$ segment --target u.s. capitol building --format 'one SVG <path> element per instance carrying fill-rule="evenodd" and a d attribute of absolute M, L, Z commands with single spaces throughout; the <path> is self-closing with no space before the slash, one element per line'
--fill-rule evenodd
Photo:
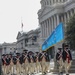
<path fill-rule="evenodd" d="M 64 23 L 64 28 L 66 25 L 66 23 L 69 19 L 75 12 L 75 0 L 42 0 L 40 1 L 41 5 L 41 8 L 38 12 L 38 17 L 41 30 L 41 33 L 42 37 L 41 35 L 42 40 L 42 44 L 48 37 L 49 36 L 50 36 L 53 31 L 61 21 L 62 22 Z M 57 50 L 57 48 L 62 46 L 62 43 L 59 43 L 54 46 L 50 48 L 50 52 L 51 51 L 50 53 L 52 54 L 52 58 L 54 54 Z"/>

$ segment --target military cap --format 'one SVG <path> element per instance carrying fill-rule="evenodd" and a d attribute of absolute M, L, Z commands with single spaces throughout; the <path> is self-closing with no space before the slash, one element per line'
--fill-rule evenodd
<path fill-rule="evenodd" d="M 20 53 L 16 53 L 16 55 L 20 55 Z"/>
<path fill-rule="evenodd" d="M 27 52 L 30 54 L 33 54 L 33 52 L 31 51 Z"/>
<path fill-rule="evenodd" d="M 58 50 L 61 50 L 63 48 L 58 48 Z"/>
<path fill-rule="evenodd" d="M 5 54 L 2 54 L 2 56 L 5 56 Z"/>
<path fill-rule="evenodd" d="M 64 47 L 68 47 L 70 46 L 66 44 Z"/>
<path fill-rule="evenodd" d="M 29 50 L 25 49 L 23 51 L 27 52 Z"/>
<path fill-rule="evenodd" d="M 37 54 L 40 52 L 35 52 Z"/>

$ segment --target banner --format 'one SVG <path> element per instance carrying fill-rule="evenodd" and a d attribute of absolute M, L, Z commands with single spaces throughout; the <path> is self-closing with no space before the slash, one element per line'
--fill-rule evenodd
<path fill-rule="evenodd" d="M 51 47 L 64 39 L 64 32 L 63 27 L 63 23 L 60 23 L 54 30 L 52 33 L 45 41 L 42 45 L 42 51 L 43 51 Z"/>

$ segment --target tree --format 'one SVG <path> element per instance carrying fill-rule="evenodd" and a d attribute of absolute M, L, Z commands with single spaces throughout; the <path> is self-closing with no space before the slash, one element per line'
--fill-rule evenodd
<path fill-rule="evenodd" d="M 75 49 L 75 13 L 69 20 L 67 23 L 66 30 L 66 36 L 65 40 L 69 43 L 67 44 L 70 44 L 71 49 Z"/>

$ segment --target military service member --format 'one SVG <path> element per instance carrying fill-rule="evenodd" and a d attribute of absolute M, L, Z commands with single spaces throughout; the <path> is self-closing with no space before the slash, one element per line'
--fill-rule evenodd
<path fill-rule="evenodd" d="M 66 75 L 70 75 L 69 74 L 68 72 L 71 66 L 72 61 L 72 57 L 71 53 L 69 49 L 69 46 L 67 45 L 65 45 L 62 55 L 63 55 L 64 66 L 66 74 Z"/>
<path fill-rule="evenodd" d="M 63 71 L 62 73 L 63 64 L 62 53 L 61 49 L 62 51 L 62 48 L 58 48 L 58 51 L 56 55 L 56 60 L 59 65 L 59 75 L 62 75 Z"/>

